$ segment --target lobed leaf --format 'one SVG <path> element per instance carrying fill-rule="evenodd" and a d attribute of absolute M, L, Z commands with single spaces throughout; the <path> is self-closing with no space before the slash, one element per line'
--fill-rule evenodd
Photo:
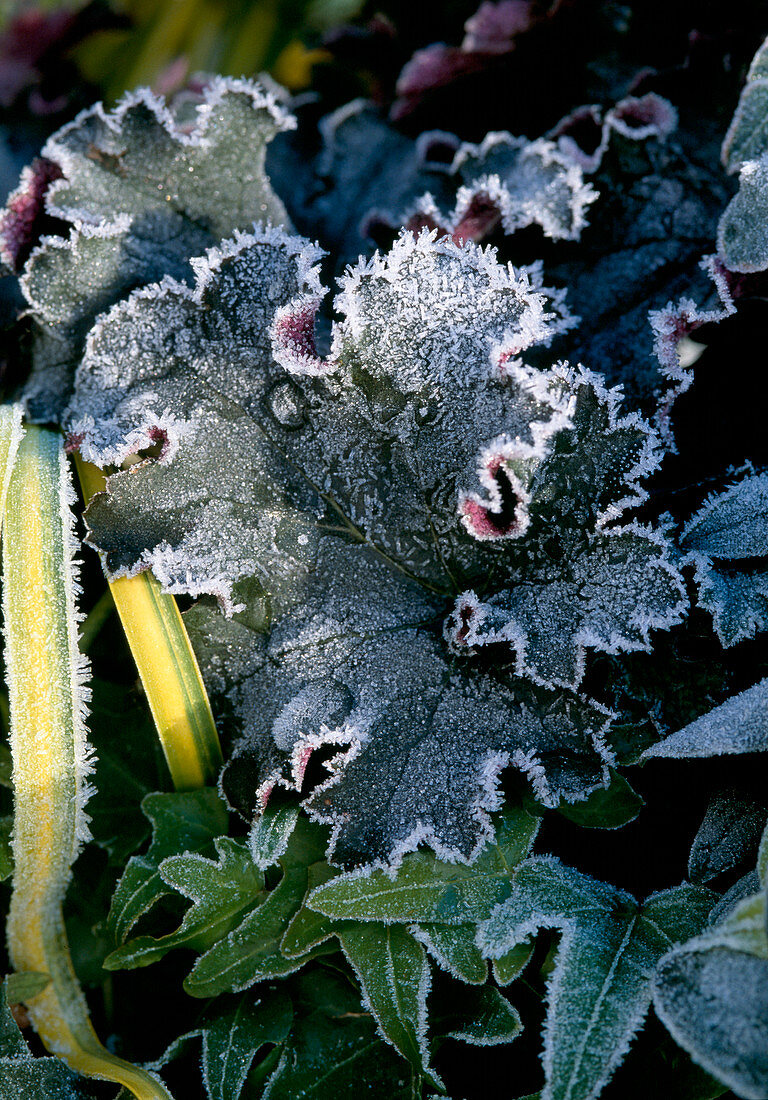
<path fill-rule="evenodd" d="M 227 813 L 221 801 L 213 790 L 203 789 L 191 792 L 150 794 L 142 801 L 142 809 L 151 822 L 153 834 L 148 851 L 144 854 L 131 857 L 115 889 L 107 922 L 111 934 L 118 944 L 124 943 L 134 925 L 162 897 L 169 892 L 161 877 L 160 864 L 167 857 L 182 852 L 200 852 L 212 847 L 214 838 L 227 831 Z"/>
<path fill-rule="evenodd" d="M 483 832 L 479 806 L 492 805 L 492 773 L 509 759 L 535 777 L 543 799 L 580 797 L 604 781 L 606 715 L 589 703 L 488 677 L 466 651 L 452 658 L 435 629 L 460 581 L 501 568 L 530 521 L 526 489 L 576 406 L 581 409 L 579 431 L 603 422 L 611 434 L 602 463 L 583 506 L 596 524 L 642 498 L 636 480 L 652 467 L 653 439 L 643 422 L 615 416 L 615 400 L 584 373 L 535 374 L 504 357 L 553 333 L 536 290 L 477 248 L 405 236 L 390 254 L 349 274 L 338 303 L 345 319 L 334 326 L 330 361 L 319 360 L 311 345 L 316 252 L 272 230 L 228 243 L 201 264 L 194 293 L 174 283 L 136 295 L 104 317 L 91 335 L 69 423 L 88 459 L 115 462 L 161 435 L 166 442 L 164 457 L 108 479 L 108 496 L 96 497 L 88 512 L 92 533 L 114 571 L 151 567 L 170 591 L 215 593 L 237 618 L 228 624 L 201 606 L 188 619 L 210 682 L 228 686 L 246 729 L 258 735 L 247 750 L 256 761 L 262 799 L 280 779 L 287 753 L 293 753 L 291 785 L 299 784 L 310 752 L 324 742 L 348 747 L 344 762 L 308 804 L 319 819 L 342 824 L 350 859 L 389 860 L 396 849 L 432 835 L 445 850 L 470 856 Z M 460 492 L 490 434 L 509 465 L 503 476 L 521 487 L 514 518 L 506 519 L 503 490 L 487 504 Z M 659 538 L 634 533 L 665 586 L 669 621 L 678 614 L 679 592 Z M 433 807 L 414 798 L 422 765 L 433 767 L 439 742 L 446 782 L 428 784 Z M 267 321 L 282 299 L 299 291 L 301 296 L 278 310 L 271 328 L 278 364 L 267 351 Z M 539 526 L 568 509 L 545 502 L 541 491 Z M 565 474 L 570 443 L 551 462 Z M 567 544 L 577 539 L 575 518 L 564 520 Z M 549 572 L 562 549 L 540 551 Z M 478 729 L 474 746 L 465 744 L 467 723 Z M 409 773 L 393 762 L 414 753 Z M 371 789 L 389 810 L 383 815 L 370 800 Z M 452 402 L 440 403 L 446 385 L 452 386 Z M 464 511 L 465 527 L 457 523 L 457 502 Z M 201 485 L 211 496 L 201 508 Z"/>
<path fill-rule="evenodd" d="M 276 133 L 295 124 L 269 94 L 251 82 L 216 78 L 207 87 L 192 124 L 176 119 L 163 102 L 145 90 L 129 95 L 110 113 L 99 104 L 85 111 L 49 139 L 43 155 L 58 179 L 46 189 L 46 210 L 72 227 L 69 236 L 46 237 L 30 256 L 20 284 L 36 320 L 32 375 L 25 391 L 25 401 L 34 419 L 57 420 L 64 408 L 87 333 L 99 313 L 137 287 L 170 276 L 186 280 L 191 274 L 188 260 L 238 228 L 248 228 L 257 218 L 286 223 L 285 208 L 272 190 L 264 170 L 266 146 Z"/>
<path fill-rule="evenodd" d="M 699 604 L 712 614 L 716 632 L 724 646 L 732 646 L 766 627 L 768 602 L 768 475 L 748 475 L 721 494 L 710 498 L 685 527 L 680 538 L 681 548 L 696 567 L 695 577 L 699 590 Z"/>
<path fill-rule="evenodd" d="M 651 979 L 657 962 L 673 942 L 700 928 L 715 896 L 703 888 L 684 886 L 652 896 L 642 908 L 626 893 L 562 866 L 554 859 L 541 857 L 524 863 L 516 875 L 512 896 L 498 905 L 478 933 L 478 943 L 485 955 L 498 959 L 543 927 L 563 932 L 548 990 L 543 1060 L 546 1078 L 543 1100 L 562 1100 L 575 1094 L 587 1100 L 598 1096 L 622 1060 L 651 1003 Z"/>

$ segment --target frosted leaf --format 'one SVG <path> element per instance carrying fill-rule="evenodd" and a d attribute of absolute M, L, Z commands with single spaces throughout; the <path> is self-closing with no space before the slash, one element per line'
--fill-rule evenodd
<path fill-rule="evenodd" d="M 768 1091 L 768 996 L 768 937 L 767 933 L 765 879 L 764 874 L 759 893 L 740 901 L 700 935 L 668 953 L 661 962 L 654 983 L 654 1007 L 676 1041 L 698 1063 L 744 1098 L 762 1100 Z"/>
<path fill-rule="evenodd" d="M 246 737 L 231 768 L 246 765 L 258 776 L 257 811 L 276 783 L 300 788 L 312 753 L 325 747 L 338 752 L 328 764 L 330 775 L 304 802 L 314 817 L 333 825 L 330 856 L 339 864 L 397 863 L 422 842 L 434 847 L 443 859 L 468 861 L 476 855 L 489 832 L 488 812 L 500 804 L 495 784 L 500 770 L 510 763 L 531 776 L 538 797 L 548 804 L 579 798 L 607 781 L 608 754 L 602 736 L 610 716 L 595 705 L 564 693 L 556 695 L 516 681 L 483 673 L 472 661 L 451 660 L 435 628 L 441 602 L 361 547 L 353 553 L 339 540 L 327 537 L 320 545 L 317 562 L 294 612 L 275 623 L 269 636 L 256 633 L 206 607 L 195 608 L 185 616 L 203 671 L 211 687 L 229 685 L 228 698 Z M 286 710 L 296 697 L 311 721 L 295 729 L 291 757 L 286 757 Z M 340 721 L 338 699 L 346 700 Z"/>
<path fill-rule="evenodd" d="M 325 525 L 371 543 L 404 570 L 445 591 L 455 587 L 454 572 L 466 569 L 475 547 L 457 524 L 458 490 L 474 480 L 478 454 L 494 438 L 530 472 L 548 447 L 548 438 L 568 421 L 568 396 L 549 387 L 548 377 L 505 361 L 533 343 L 548 341 L 558 328 L 529 282 L 478 248 L 405 235 L 388 256 L 361 265 L 347 277 L 337 304 L 346 317 L 335 325 L 330 361 L 321 361 L 313 350 L 313 313 L 322 291 L 312 264 L 320 253 L 272 230 L 230 242 L 199 263 L 196 291 L 174 283 L 136 294 L 100 320 L 91 335 L 65 422 L 85 457 L 104 466 L 163 439 L 168 445 L 161 464 L 148 464 L 110 479 L 110 498 L 94 501 L 88 520 L 113 572 L 150 567 L 172 591 L 217 592 L 229 604 L 229 589 L 238 576 L 263 576 L 264 563 L 254 565 L 252 522 L 264 527 L 261 553 L 274 557 L 275 524 L 291 525 L 295 538 L 294 556 L 306 557 L 290 507 L 309 509 L 311 524 L 327 502 Z M 216 487 L 205 510 L 198 506 L 206 482 Z M 258 517 L 242 513 L 247 502 L 261 510 Z M 271 358 L 269 325 L 273 318 L 272 334 L 278 365 Z M 225 541 L 209 532 L 223 528 L 232 535 Z M 212 559 L 203 578 L 206 545 Z"/>
<path fill-rule="evenodd" d="M 8 198 L 4 209 L 0 211 L 0 273 L 3 267 L 10 271 L 16 271 L 26 259 L 32 247 L 42 232 L 51 227 L 52 219 L 45 213 L 45 196 L 53 181 L 61 177 L 59 166 L 44 158 L 37 158 L 27 167 L 23 169 L 18 185 Z"/>
<path fill-rule="evenodd" d="M 655 93 L 648 93 L 640 97 L 629 96 L 619 101 L 604 114 L 598 105 L 587 105 L 577 108 L 558 123 L 549 136 L 557 140 L 557 148 L 588 173 L 598 172 L 615 133 L 623 138 L 638 142 L 654 139 L 664 142 L 677 127 L 677 112 L 670 102 Z"/>
<path fill-rule="evenodd" d="M 386 196 L 386 209 L 399 212 L 411 208 L 427 190 L 441 204 L 451 202 L 453 190 L 446 177 L 446 164 L 431 159 L 429 153 L 433 138 L 448 142 L 452 153 L 460 142 L 452 136 L 428 131 L 415 140 L 390 126 L 373 104 L 357 98 L 321 120 L 319 127 L 324 144 L 313 161 L 310 143 L 286 134 L 275 143 L 275 156 L 269 159 L 269 170 L 279 194 L 283 197 L 292 221 L 302 233 L 316 237 L 333 255 L 339 272 L 373 248 L 369 230 L 382 213 L 382 196 Z"/>
<path fill-rule="evenodd" d="M 689 857 L 688 873 L 691 880 L 698 883 L 708 882 L 724 872 L 740 865 L 750 855 L 754 856 L 768 816 L 768 808 L 765 800 L 735 789 L 727 789 L 713 796 L 694 840 Z"/>
<path fill-rule="evenodd" d="M 446 641 L 440 631 L 459 594 L 470 586 L 489 602 L 495 593 L 565 585 L 567 617 L 586 615 L 592 625 L 586 643 L 615 649 L 645 646 L 649 627 L 677 621 L 683 603 L 661 535 L 609 525 L 644 497 L 640 482 L 657 464 L 655 438 L 643 421 L 618 414 L 618 397 L 585 371 L 533 371 L 516 360 L 524 349 L 547 342 L 562 327 L 529 277 L 497 262 L 493 251 L 405 233 L 388 254 L 360 264 L 343 278 L 327 359 L 314 344 L 314 315 L 323 292 L 313 265 L 319 251 L 275 229 L 237 237 L 196 262 L 196 288 L 170 280 L 135 293 L 100 318 L 90 336 L 65 425 L 84 456 L 102 466 L 154 446 L 160 454 L 112 477 L 87 511 L 90 534 L 114 576 L 150 568 L 169 591 L 216 596 L 231 622 L 203 605 L 189 616 L 208 683 L 219 693 L 229 689 L 228 708 L 246 738 L 238 758 L 255 772 L 253 805 L 261 809 L 276 781 L 300 788 L 312 751 L 336 751 L 328 780 L 306 802 L 313 815 L 334 825 L 332 848 L 339 863 L 391 863 L 423 841 L 454 859 L 471 859 L 488 831 L 487 811 L 497 806 L 497 773 L 509 763 L 523 770 L 546 805 L 581 799 L 607 782 L 611 758 L 602 738 L 610 716 L 590 701 L 510 679 L 508 643 L 476 655 L 458 627 Z M 569 582 L 580 561 L 605 545 L 613 553 L 614 575 L 599 598 Z M 549 684 L 578 683 L 582 669 L 576 641 L 568 637 L 568 666 L 562 674 L 538 673 L 530 657 L 524 671 Z M 619 581 L 615 568 L 631 554 L 644 565 Z"/>
<path fill-rule="evenodd" d="M 722 645 L 731 646 L 765 628 L 768 614 L 768 475 L 749 475 L 722 493 L 709 499 L 684 528 L 680 540 L 681 547 L 695 565 L 700 604 L 712 614 L 715 628 Z"/>
<path fill-rule="evenodd" d="M 654 990 L 654 1008 L 676 1041 L 695 1061 L 746 1100 L 763 1100 L 768 1093 L 768 960 L 722 948 L 699 952 L 682 950 L 667 956 L 660 967 Z"/>
<path fill-rule="evenodd" d="M 4 1098 L 19 1097 L 44 1097 L 50 1100 L 75 1100 L 83 1095 L 77 1084 L 77 1078 L 59 1057 L 52 1056 L 34 1057 L 29 1049 L 9 1006 L 7 995 L 12 995 L 12 979 L 23 977 L 16 973 L 5 980 L 0 989 L 0 1095 Z"/>
<path fill-rule="evenodd" d="M 71 386 L 71 376 L 81 356 L 85 336 L 98 314 L 134 288 L 168 276 L 187 280 L 191 274 L 188 260 L 239 228 L 249 228 L 255 219 L 286 222 L 287 215 L 264 173 L 265 146 L 278 131 L 293 125 L 293 121 L 260 86 L 244 81 L 217 79 L 210 84 L 192 125 L 181 125 L 158 99 L 145 90 L 128 96 L 109 114 L 99 103 L 49 138 L 44 154 L 59 179 L 46 187 L 46 210 L 72 226 L 69 236 L 46 237 L 28 260 L 21 285 L 36 322 L 32 373 L 25 396 L 32 417 L 57 420 Z M 8 212 L 0 225 L 17 235 Z"/>
<path fill-rule="evenodd" d="M 655 758 L 688 759 L 768 751 L 768 678 L 732 698 L 646 750 L 640 758 L 644 761 Z"/>
<path fill-rule="evenodd" d="M 765 228 L 768 217 L 768 150 L 758 158 L 746 162 L 740 167 L 739 189 L 722 216 L 719 226 L 717 239 L 718 251 L 730 271 L 744 273 L 763 271 L 768 267 L 768 251 Z"/>
<path fill-rule="evenodd" d="M 456 153 L 451 170 L 454 179 L 460 183 L 452 213 L 443 216 L 435 205 L 431 195 L 416 206 L 416 215 L 428 216 L 456 239 L 483 239 L 499 222 L 508 234 L 535 224 L 542 228 L 546 236 L 555 239 L 577 240 L 586 224 L 586 210 L 598 197 L 598 193 L 584 180 L 582 170 L 575 160 L 545 139 L 530 142 L 503 132 L 495 132 L 487 135 L 480 145 L 462 144 Z"/>
<path fill-rule="evenodd" d="M 746 162 L 754 160 L 768 150 L 768 51 L 765 41 L 755 55 L 748 71 L 746 83 L 742 91 L 737 108 L 723 142 L 722 151 L 722 162 L 729 172 L 734 173 Z"/>
<path fill-rule="evenodd" d="M 522 540 L 504 543 L 504 554 L 496 563 L 492 594 L 484 600 L 471 591 L 460 595 L 445 632 L 455 646 L 470 647 L 501 643 L 509 645 L 516 654 L 519 672 L 546 686 L 577 686 L 583 677 L 586 647 L 610 653 L 650 649 L 649 635 L 651 628 L 665 628 L 679 621 L 687 605 L 682 579 L 661 533 L 633 524 L 619 527 L 611 525 L 626 509 L 643 501 L 645 494 L 639 481 L 658 464 L 657 442 L 651 428 L 635 415 L 620 416 L 617 393 L 605 390 L 597 378 L 585 371 L 560 370 L 563 388 L 574 396 L 573 426 L 560 432 L 549 455 L 536 468 L 526 486 L 526 526 Z M 474 510 L 464 519 L 476 538 L 485 537 Z"/>
<path fill-rule="evenodd" d="M 587 1100 L 597 1097 L 625 1056 L 651 1002 L 651 980 L 657 961 L 674 942 L 700 930 L 715 895 L 701 888 L 682 886 L 651 897 L 642 907 L 628 894 L 563 866 L 549 856 L 527 861 L 516 874 L 512 896 L 498 906 L 478 933 L 478 943 L 486 956 L 497 959 L 541 929 L 558 929 L 562 935 L 547 993 L 547 1017 L 544 1030 L 543 1061 L 546 1081 L 541 1100 L 563 1100 L 575 1096 Z"/>

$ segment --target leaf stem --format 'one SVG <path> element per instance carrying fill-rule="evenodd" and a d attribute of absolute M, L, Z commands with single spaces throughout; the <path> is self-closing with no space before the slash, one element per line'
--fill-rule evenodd
<path fill-rule="evenodd" d="M 179 790 L 195 789 L 215 781 L 222 759 L 220 744 L 208 698 L 191 644 L 175 599 L 164 591 L 149 571 L 131 577 L 121 577 L 109 582 L 109 588 L 119 615 L 143 685 L 175 788 Z M 76 455 L 76 465 L 86 503 L 96 493 L 105 490 L 106 478 L 102 471 Z"/>
<path fill-rule="evenodd" d="M 50 975 L 50 982 L 26 1003 L 30 1017 L 47 1050 L 62 1057 L 75 1072 L 125 1085 L 138 1100 L 172 1100 L 161 1082 L 144 1070 L 112 1055 L 102 1046 L 90 1022 L 87 1004 L 72 966 L 61 907 L 80 846 L 88 836 L 88 819 L 83 808 L 89 793 L 87 778 L 92 766 L 85 725 L 88 665 L 77 649 L 76 570 L 72 555 L 75 544 L 70 504 L 74 496 L 60 435 L 42 428 L 29 426 L 24 433 L 17 408 L 9 414 L 3 408 L 0 412 L 0 437 L 8 426 L 10 415 L 20 435 L 15 461 L 9 452 L 10 477 L 0 477 L 7 488 L 3 545 L 3 601 L 15 806 L 13 835 L 14 877 L 8 922 L 8 948 L 12 964 L 19 974 L 31 971 Z"/>

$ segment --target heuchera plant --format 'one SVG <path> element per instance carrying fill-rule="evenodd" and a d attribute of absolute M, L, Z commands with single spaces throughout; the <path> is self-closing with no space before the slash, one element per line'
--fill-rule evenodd
<path fill-rule="evenodd" d="M 677 111 L 655 91 L 578 109 L 537 140 L 495 131 L 474 145 L 438 130 L 410 139 L 358 102 L 322 122 L 323 148 L 301 159 L 301 127 L 274 93 L 246 80 L 211 78 L 201 95 L 166 104 L 145 90 L 84 112 L 50 138 L 0 216 L 0 254 L 24 297 L 23 376 L 0 410 L 4 604 L 14 807 L 0 866 L 15 867 L 7 935 L 11 967 L 0 1039 L 0 1094 L 95 1097 L 89 1078 L 107 1079 L 140 1099 L 192 1095 L 179 1067 L 199 1048 L 195 1087 L 214 1099 L 463 1095 L 476 1085 L 452 1079 L 448 1040 L 503 1049 L 507 1094 L 561 1100 L 631 1095 L 614 1075 L 635 1042 L 670 1097 L 768 1096 L 768 943 L 765 920 L 766 800 L 739 776 L 708 805 L 687 866 L 643 900 L 582 870 L 572 844 L 553 856 L 551 820 L 568 823 L 588 853 L 590 829 L 621 829 L 644 805 L 619 768 L 649 760 L 748 755 L 768 749 L 768 678 L 752 686 L 717 670 L 721 652 L 752 638 L 768 624 L 768 475 L 755 466 L 726 470 L 670 514 L 649 493 L 674 442 L 675 403 L 694 385 L 697 328 L 730 317 L 767 266 L 768 77 L 764 49 L 755 59 L 722 153 L 740 188 L 722 216 L 716 254 L 701 261 L 703 200 L 673 143 Z M 82 625 L 81 649 L 97 643 L 113 599 L 126 630 L 176 790 L 169 791 L 145 728 L 132 743 L 145 758 L 128 784 L 114 715 L 131 710 L 94 679 L 95 754 L 87 739 L 88 661 L 78 652 L 73 488 L 66 453 L 76 458 L 87 535 L 111 586 Z M 113 1052 L 98 1042 L 81 985 L 154 965 L 181 1007 L 165 1044 Z M 88 922 L 100 935 L 89 961 L 67 895 L 76 856 L 91 837 L 111 865 Z M 466 57 L 491 55 L 497 21 L 511 40 L 533 17 L 531 4 L 485 4 L 467 26 Z M 508 263 L 518 237 L 533 234 L 552 263 Z M 29 1017 L 51 1056 L 34 1057 L 13 1023 Z M 636 265 L 662 253 L 676 273 L 650 284 Z M 628 254 L 589 231 L 604 207 Z M 378 141 L 392 188 L 371 176 L 370 143 Z M 716 657 L 710 668 L 688 656 L 704 636 Z M 132 787 L 124 814 L 114 809 L 120 785 Z"/>

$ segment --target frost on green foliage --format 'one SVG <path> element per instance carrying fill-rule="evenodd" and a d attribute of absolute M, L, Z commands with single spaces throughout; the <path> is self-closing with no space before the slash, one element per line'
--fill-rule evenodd
<path fill-rule="evenodd" d="M 709 499 L 698 513 L 688 522 L 681 535 L 680 546 L 696 568 L 695 576 L 699 591 L 699 604 L 712 614 L 716 632 L 724 646 L 732 646 L 768 626 L 768 474 L 746 476 L 724 492 Z"/>
<path fill-rule="evenodd" d="M 274 229 L 231 240 L 195 262 L 195 289 L 170 280 L 136 293 L 101 317 L 90 335 L 65 423 L 84 457 L 102 466 L 159 443 L 160 457 L 115 475 L 87 511 L 91 538 L 116 576 L 150 568 L 169 591 L 216 595 L 230 619 L 201 604 L 187 616 L 208 682 L 215 691 L 225 690 L 244 730 L 262 804 L 278 780 L 300 788 L 308 757 L 323 743 L 338 748 L 329 779 L 307 802 L 312 814 L 336 825 L 333 844 L 342 861 L 388 860 L 426 840 L 453 856 L 471 857 L 484 836 L 499 769 L 510 763 L 524 770 L 547 805 L 582 798 L 606 781 L 605 711 L 560 689 L 579 685 L 586 646 L 617 652 L 647 647 L 649 628 L 677 623 L 684 607 L 683 588 L 660 533 L 615 522 L 644 496 L 639 481 L 658 464 L 654 435 L 641 419 L 619 414 L 617 397 L 585 370 L 532 371 L 519 362 L 527 347 L 548 342 L 565 324 L 527 276 L 497 263 L 494 252 L 405 233 L 388 254 L 360 264 L 343 279 L 327 358 L 320 358 L 314 343 L 314 317 L 322 291 L 314 264 L 319 251 Z M 514 657 L 533 684 L 512 680 L 506 667 Z"/>
<path fill-rule="evenodd" d="M 739 189 L 721 218 L 718 234 L 718 250 L 729 270 L 745 273 L 761 271 L 768 267 L 768 248 L 766 244 L 766 226 L 768 222 L 768 60 L 768 47 L 765 42 L 755 55 L 736 111 L 723 144 L 722 161 L 730 173 L 739 172 Z"/>
<path fill-rule="evenodd" d="M 151 1067 L 156 1072 L 172 1061 L 190 1042 L 200 1039 L 202 1043 L 201 1072 L 208 1100 L 240 1100 L 252 1064 L 265 1046 L 273 1046 L 283 1044 L 291 1031 L 293 1012 L 290 1000 L 285 991 L 273 987 L 257 996 L 249 992 L 219 999 L 204 1013 L 199 1027 L 179 1037 Z"/>
<path fill-rule="evenodd" d="M 736 789 L 726 789 L 715 794 L 711 799 L 692 846 L 689 858 L 688 873 L 692 882 L 706 883 L 724 872 L 739 866 L 756 850 L 768 817 L 768 805 L 765 797 L 756 797 L 752 794 Z"/>
<path fill-rule="evenodd" d="M 652 746 L 643 753 L 642 761 L 657 758 L 687 759 L 768 751 L 768 679 L 764 679 L 749 689 L 728 699 L 724 703 Z"/>
<path fill-rule="evenodd" d="M 739 103 L 723 143 L 722 162 L 731 174 L 737 172 L 744 163 L 755 159 L 768 149 L 768 40 L 756 52 L 748 72 L 746 83 L 740 97 Z"/>
<path fill-rule="evenodd" d="M 669 952 L 660 963 L 653 990 L 655 1010 L 677 1042 L 696 1062 L 746 1100 L 763 1100 L 768 1093 L 768 928 L 766 906 L 766 844 L 765 835 L 758 863 L 760 892 L 740 901 L 701 934 Z"/>
<path fill-rule="evenodd" d="M 421 198 L 406 222 L 423 222 L 439 226 L 458 239 L 481 239 L 499 224 L 509 234 L 535 224 L 551 239 L 578 240 L 587 220 L 587 209 L 598 197 L 598 193 L 584 180 L 581 168 L 572 157 L 558 149 L 553 142 L 542 139 L 533 142 L 502 132 L 487 134 L 480 145 L 464 143 L 457 150 L 449 172 L 459 184 L 452 213 L 442 214 L 430 193 Z"/>
<path fill-rule="evenodd" d="M 33 419 L 57 420 L 65 403 L 86 335 L 97 315 L 136 287 L 170 276 L 183 280 L 190 277 L 189 259 L 239 228 L 249 228 L 256 219 L 284 223 L 288 220 L 283 205 L 273 192 L 263 169 L 267 144 L 276 133 L 295 123 L 260 86 L 245 81 L 216 79 L 206 87 L 204 101 L 191 125 L 176 119 L 160 100 L 145 90 L 128 96 L 110 113 L 99 104 L 83 113 L 49 139 L 43 154 L 64 176 L 47 190 L 47 211 L 72 227 L 68 237 L 45 237 L 28 261 L 20 284 L 35 320 L 32 374 L 25 390 L 26 404 Z"/>
<path fill-rule="evenodd" d="M 485 955 L 493 958 L 502 956 L 543 928 L 561 931 L 561 941 L 548 989 L 543 1058 L 546 1081 L 541 1100 L 594 1100 L 623 1059 L 651 1004 L 651 981 L 657 962 L 673 944 L 699 931 L 716 896 L 704 888 L 684 885 L 652 896 L 641 906 L 623 891 L 571 870 L 552 858 L 536 858 L 524 863 L 517 873 L 511 897 L 499 904 L 478 933 L 478 943 Z"/>
<path fill-rule="evenodd" d="M 223 835 L 213 841 L 215 859 L 185 848 L 179 837 L 174 852 L 160 860 L 156 871 L 161 882 L 152 904 L 164 895 L 178 894 L 191 902 L 178 927 L 162 936 L 142 935 L 127 939 L 105 959 L 105 967 L 110 970 L 131 969 L 150 965 L 178 947 L 195 950 L 199 956 L 183 987 L 193 996 L 207 997 L 246 989 L 258 982 L 283 977 L 297 970 L 318 953 L 323 954 L 327 949 L 312 942 L 306 950 L 289 957 L 279 947 L 290 923 L 299 910 L 308 889 L 309 868 L 321 858 L 323 837 L 317 826 L 302 818 L 279 859 L 282 876 L 272 889 L 267 889 L 263 872 L 258 869 L 246 843 Z"/>
<path fill-rule="evenodd" d="M 22 1097 L 27 1098 L 44 1097 L 48 1100 L 76 1100 L 82 1094 L 76 1085 L 76 1078 L 59 1057 L 33 1057 L 10 1010 L 6 994 L 10 991 L 7 980 L 0 991 L 0 1100 L 18 1100 Z"/>

